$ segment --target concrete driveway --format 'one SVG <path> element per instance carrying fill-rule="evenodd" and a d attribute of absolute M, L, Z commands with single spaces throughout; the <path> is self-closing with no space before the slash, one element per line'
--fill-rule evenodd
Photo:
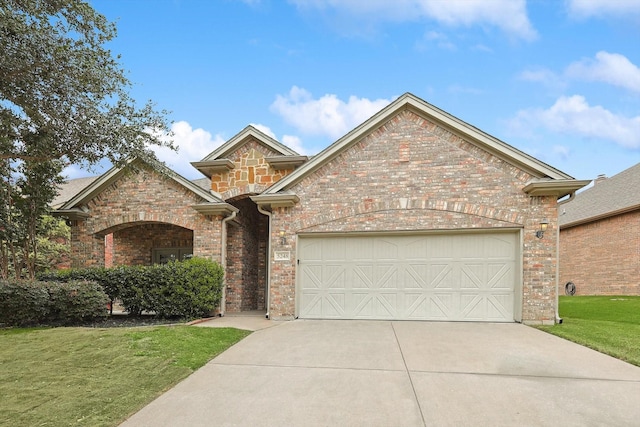
<path fill-rule="evenodd" d="M 640 422 L 640 368 L 520 324 L 364 321 L 298 321 L 269 323 L 277 325 L 257 331 L 212 361 L 129 419 L 123 426 L 478 426 L 638 426 Z"/>

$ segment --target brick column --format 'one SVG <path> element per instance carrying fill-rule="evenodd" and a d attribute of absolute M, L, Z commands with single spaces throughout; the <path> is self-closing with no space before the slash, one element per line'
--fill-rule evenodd
<path fill-rule="evenodd" d="M 87 221 L 81 220 L 73 220 L 71 223 L 71 265 L 73 268 L 96 267 L 103 267 L 105 260 L 105 241 L 103 235 L 89 234 L 87 231 Z"/>

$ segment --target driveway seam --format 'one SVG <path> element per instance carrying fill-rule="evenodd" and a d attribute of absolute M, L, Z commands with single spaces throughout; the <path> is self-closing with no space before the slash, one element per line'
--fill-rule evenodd
<path fill-rule="evenodd" d="M 393 322 L 390 323 L 396 342 L 398 348 L 409 380 L 414 396 L 415 401 L 418 407 L 421 417 L 423 426 L 426 427 L 426 421 L 423 412 L 413 381 L 411 373 L 406 363 L 405 357 L 396 332 Z"/>
<path fill-rule="evenodd" d="M 312 369 L 330 369 L 341 370 L 364 371 L 391 372 L 403 372 L 406 370 L 400 369 L 393 369 L 371 368 L 346 367 L 328 366 L 315 366 L 303 365 L 265 364 L 253 364 L 231 363 L 221 363 L 217 362 L 215 363 L 211 363 L 212 365 L 225 366 L 234 366 L 257 367 L 291 368 Z"/>
<path fill-rule="evenodd" d="M 420 373 L 450 375 L 466 375 L 487 376 L 502 377 L 525 378 L 557 379 L 564 380 L 587 381 L 603 381 L 607 382 L 634 383 L 640 383 L 640 380 L 607 378 L 583 377 L 562 376 L 544 375 L 522 374 L 506 374 L 496 373 L 476 372 L 454 371 L 440 371 L 418 370 L 414 370 L 411 372 Z"/>

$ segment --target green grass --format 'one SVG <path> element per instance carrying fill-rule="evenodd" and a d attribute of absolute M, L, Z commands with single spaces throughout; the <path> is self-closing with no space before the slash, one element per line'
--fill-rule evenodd
<path fill-rule="evenodd" d="M 562 324 L 551 326 L 540 326 L 539 329 L 607 354 L 638 366 L 640 366 L 640 296 L 618 296 L 614 297 L 590 296 L 560 296 L 559 315 L 564 319 Z"/>
<path fill-rule="evenodd" d="M 16 329 L 0 330 L 0 426 L 116 426 L 129 416 L 226 349 L 250 333 L 230 328 L 204 328 L 184 326 L 155 326 L 139 328 L 109 328 L 105 329 L 87 328 Z"/>

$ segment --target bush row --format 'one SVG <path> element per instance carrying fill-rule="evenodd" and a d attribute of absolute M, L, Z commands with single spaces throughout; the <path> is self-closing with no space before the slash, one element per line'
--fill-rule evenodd
<path fill-rule="evenodd" d="M 82 281 L 70 281 L 65 283 L 30 281 L 0 281 L 0 324 L 7 326 L 26 326 L 40 324 L 55 324 L 66 325 L 84 323 L 108 316 L 107 306 L 108 298 L 100 285 L 94 282 Z"/>
<path fill-rule="evenodd" d="M 123 266 L 111 268 L 97 268 L 64 270 L 39 275 L 40 280 L 66 281 L 77 280 L 89 280 L 100 284 L 112 302 L 118 298 L 129 313 L 138 314 L 144 311 L 154 312 L 160 317 L 196 318 L 210 314 L 221 301 L 224 271 L 219 264 L 205 259 L 195 257 L 185 261 L 149 266 Z"/>

